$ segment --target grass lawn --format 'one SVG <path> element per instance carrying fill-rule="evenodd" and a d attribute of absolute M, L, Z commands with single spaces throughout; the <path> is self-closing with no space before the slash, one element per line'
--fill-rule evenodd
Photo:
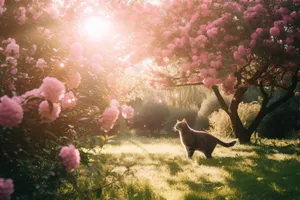
<path fill-rule="evenodd" d="M 139 137 L 135 136 L 133 137 L 117 137 L 114 142 L 105 146 L 100 155 L 109 161 L 113 165 L 118 166 L 116 172 L 121 173 L 125 168 L 121 166 L 130 166 L 133 171 L 132 176 L 127 176 L 120 185 L 108 189 L 104 191 L 104 199 L 108 199 L 153 200 L 158 199 L 179 200 L 216 199 L 257 200 L 265 200 L 300 199 L 300 157 L 299 140 L 292 141 L 288 140 L 279 141 L 273 140 L 262 140 L 260 145 L 242 145 L 238 144 L 231 148 L 225 148 L 218 145 L 213 154 L 213 159 L 207 159 L 199 153 L 194 154 L 193 160 L 188 160 L 178 138 L 157 138 Z"/>

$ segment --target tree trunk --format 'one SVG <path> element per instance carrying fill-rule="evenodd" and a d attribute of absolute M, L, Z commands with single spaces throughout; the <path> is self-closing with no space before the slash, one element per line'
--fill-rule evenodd
<path fill-rule="evenodd" d="M 263 97 L 263 101 L 259 112 L 252 123 L 249 128 L 245 128 L 238 114 L 238 107 L 243 98 L 243 97 L 246 92 L 248 88 L 244 87 L 237 89 L 232 99 L 230 106 L 226 104 L 217 86 L 213 86 L 212 89 L 216 96 L 220 104 L 222 109 L 227 113 L 230 118 L 232 124 L 234 135 L 239 139 L 240 143 L 249 143 L 252 135 L 257 129 L 259 125 L 262 120 L 268 113 L 273 112 L 277 108 L 286 102 L 294 96 L 294 91 L 297 86 L 298 82 L 298 75 L 299 69 L 297 69 L 292 77 L 291 85 L 287 89 L 287 93 L 279 99 L 268 106 L 269 101 L 272 97 L 272 91 L 270 95 L 265 91 L 262 83 L 260 86 L 261 93 Z"/>
<path fill-rule="evenodd" d="M 249 143 L 251 138 L 252 133 L 251 133 L 245 128 L 240 119 L 233 116 L 230 116 L 230 118 L 234 134 L 238 139 L 240 143 L 244 144 L 245 143 Z"/>

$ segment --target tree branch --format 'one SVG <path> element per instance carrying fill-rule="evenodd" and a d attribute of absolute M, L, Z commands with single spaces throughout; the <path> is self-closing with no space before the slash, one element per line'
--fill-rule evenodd
<path fill-rule="evenodd" d="M 219 87 L 214 85 L 212 88 L 212 89 L 218 100 L 220 104 L 222 109 L 229 115 L 230 115 L 229 108 L 224 99 L 220 93 L 219 89 L 217 88 Z"/>
<path fill-rule="evenodd" d="M 181 84 L 176 84 L 172 86 L 174 87 L 179 87 L 188 86 L 192 86 L 203 85 L 203 83 L 201 82 L 197 82 L 199 83 L 187 83 L 183 84 L 185 83 Z"/>
<path fill-rule="evenodd" d="M 292 78 L 292 82 L 286 94 L 278 100 L 270 105 L 266 108 L 266 112 L 269 113 L 273 111 L 281 105 L 286 102 L 291 98 L 294 96 L 294 90 L 296 89 L 298 81 L 298 75 L 299 69 L 297 69 L 294 74 Z"/>

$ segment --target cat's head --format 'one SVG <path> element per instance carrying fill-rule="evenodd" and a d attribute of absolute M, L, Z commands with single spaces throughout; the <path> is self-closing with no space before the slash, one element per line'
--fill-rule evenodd
<path fill-rule="evenodd" d="M 185 118 L 184 119 L 180 121 L 178 119 L 177 122 L 174 127 L 174 131 L 181 131 L 187 127 L 187 122 Z"/>

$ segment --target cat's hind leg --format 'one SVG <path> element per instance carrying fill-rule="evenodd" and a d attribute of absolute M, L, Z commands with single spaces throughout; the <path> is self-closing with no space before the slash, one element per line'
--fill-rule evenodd
<path fill-rule="evenodd" d="M 217 145 L 212 145 L 208 147 L 207 148 L 204 153 L 207 159 L 208 158 L 212 158 L 212 153 L 214 150 L 216 146 Z"/>
<path fill-rule="evenodd" d="M 192 159 L 192 157 L 195 151 L 195 149 L 191 148 L 186 148 L 188 158 L 191 159 Z"/>

